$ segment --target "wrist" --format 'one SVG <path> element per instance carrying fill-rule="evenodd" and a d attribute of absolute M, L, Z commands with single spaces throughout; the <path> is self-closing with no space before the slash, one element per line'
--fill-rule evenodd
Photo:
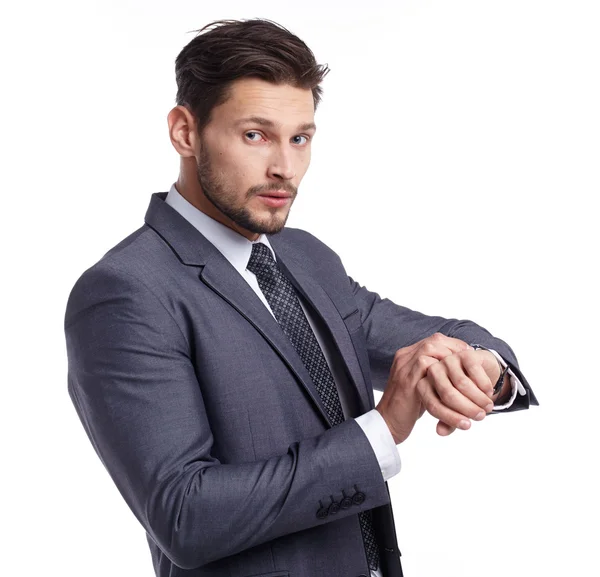
<path fill-rule="evenodd" d="M 386 416 L 386 412 L 384 407 L 381 402 L 374 408 L 379 412 L 388 428 L 393 439 L 395 444 L 397 445 L 404 441 L 407 436 L 402 437 L 397 434 L 394 429 L 390 422 Z"/>
<path fill-rule="evenodd" d="M 507 376 L 508 365 L 503 365 L 498 357 L 493 352 L 479 344 L 473 343 L 469 345 L 479 352 L 486 355 L 486 357 L 493 357 L 494 361 L 490 358 L 490 362 L 482 365 L 492 384 L 492 388 L 491 397 L 494 403 L 497 401 L 498 396 L 501 392 L 506 390 L 506 384 L 509 380 Z"/>
<path fill-rule="evenodd" d="M 503 368 L 498 360 L 489 350 L 485 349 L 479 349 L 480 353 L 486 355 L 490 360 L 488 366 L 490 370 L 486 371 L 492 383 L 492 387 L 496 384 L 502 373 Z"/>

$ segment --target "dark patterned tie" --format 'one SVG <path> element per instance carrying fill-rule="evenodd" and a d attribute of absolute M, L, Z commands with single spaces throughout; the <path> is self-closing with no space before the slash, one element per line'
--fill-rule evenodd
<path fill-rule="evenodd" d="M 252 252 L 246 268 L 256 275 L 259 286 L 264 294 L 278 322 L 294 346 L 307 369 L 334 426 L 344 421 L 343 412 L 335 383 L 322 351 L 301 306 L 291 281 L 282 273 L 274 259 L 270 248 L 260 241 L 252 244 Z M 359 519 L 370 569 L 377 569 L 379 561 L 379 552 L 376 543 L 370 510 L 359 512 Z"/>

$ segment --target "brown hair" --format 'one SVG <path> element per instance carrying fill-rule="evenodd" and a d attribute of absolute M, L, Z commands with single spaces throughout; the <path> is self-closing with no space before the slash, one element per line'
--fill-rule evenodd
<path fill-rule="evenodd" d="M 255 77 L 277 84 L 289 84 L 298 88 L 312 89 L 315 111 L 322 97 L 322 88 L 318 85 L 329 71 L 328 65 L 318 65 L 313 53 L 303 41 L 282 26 L 266 19 L 250 19 L 246 20 L 221 20 L 213 21 L 197 31 L 199 34 L 184 47 L 176 58 L 175 65 L 177 88 L 176 103 L 187 107 L 195 115 L 199 134 L 209 122 L 212 109 L 226 101 L 230 95 L 231 84 L 237 79 L 244 77 Z M 209 26 L 214 28 L 202 34 Z"/>

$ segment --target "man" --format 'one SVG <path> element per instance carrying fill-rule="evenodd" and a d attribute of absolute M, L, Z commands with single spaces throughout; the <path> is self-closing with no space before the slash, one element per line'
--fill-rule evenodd
<path fill-rule="evenodd" d="M 308 165 L 322 80 L 328 69 L 318 66 L 307 46 L 287 30 L 267 20 L 213 22 L 183 49 L 176 60 L 177 104 L 168 114 L 169 136 L 181 159 L 179 177 L 168 193 L 153 193 L 144 224 L 82 274 L 70 293 L 65 318 L 69 393 L 92 444 L 127 503 L 146 531 L 156 575 L 229 577 L 402 576 L 387 480 L 401 470 L 397 445 L 404 441 L 425 409 L 438 419 L 437 432 L 444 436 L 491 412 L 525 409 L 538 403 L 509 346 L 473 322 L 425 315 L 381 298 L 348 276 L 338 255 L 308 232 L 284 226 Z M 384 392 L 375 408 L 373 388 Z"/>

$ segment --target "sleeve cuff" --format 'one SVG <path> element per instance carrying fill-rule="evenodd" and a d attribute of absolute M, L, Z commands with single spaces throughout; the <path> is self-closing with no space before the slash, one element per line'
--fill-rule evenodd
<path fill-rule="evenodd" d="M 355 418 L 355 419 L 366 435 L 373 449 L 380 466 L 381 472 L 385 482 L 386 481 L 401 471 L 401 462 L 399 452 L 391 433 L 385 421 L 377 409 L 374 409 Z"/>
<path fill-rule="evenodd" d="M 507 373 L 509 375 L 510 381 L 512 388 L 512 392 L 511 396 L 508 401 L 501 405 L 494 404 L 494 410 L 501 410 L 509 408 L 513 403 L 516 397 L 518 391 L 519 395 L 526 395 L 526 391 L 524 387 L 518 378 L 509 366 Z M 503 358 L 494 350 L 488 349 L 497 359 L 504 369 L 508 365 Z"/>

